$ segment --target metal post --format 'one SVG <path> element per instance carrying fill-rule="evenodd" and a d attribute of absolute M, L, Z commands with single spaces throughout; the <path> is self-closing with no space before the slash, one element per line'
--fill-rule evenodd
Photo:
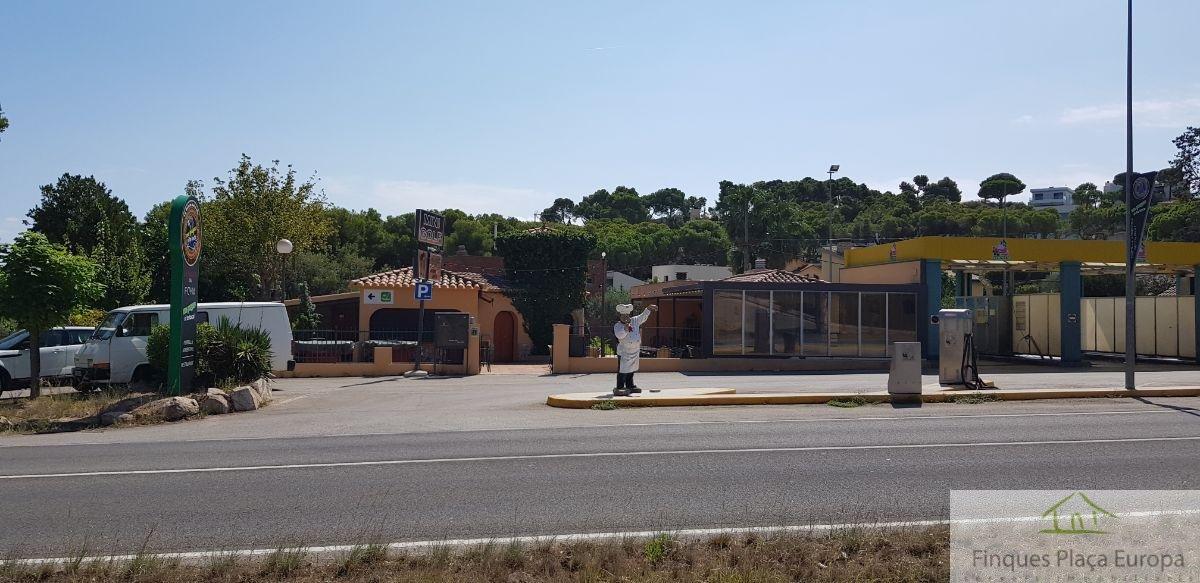
<path fill-rule="evenodd" d="M 416 346 L 414 353 L 414 365 L 413 372 L 420 371 L 423 350 L 421 344 L 423 333 L 423 329 L 425 305 L 425 300 L 419 300 L 418 327 Z M 426 253 L 426 257 L 424 273 L 427 277 L 429 266 L 429 253 Z M 427 280 L 426 278 L 414 278 L 414 282 L 419 283 Z M 422 274 L 417 273 L 418 276 Z"/>
<path fill-rule="evenodd" d="M 1125 216 L 1127 245 L 1125 299 L 1126 320 L 1125 389 L 1135 389 L 1136 337 L 1136 292 L 1135 265 L 1137 249 L 1129 240 L 1132 234 L 1132 212 L 1133 134 L 1132 91 L 1133 48 L 1132 37 L 1133 0 L 1127 0 L 1127 75 L 1126 84 L 1127 96 L 1126 129 L 1127 135 L 1126 170 L 1124 191 L 1126 204 Z"/>
<path fill-rule="evenodd" d="M 833 283 L 833 247 L 832 242 L 835 217 L 835 209 L 833 195 L 832 183 L 834 171 L 828 171 L 829 179 L 827 183 L 828 199 L 830 208 L 828 232 L 827 247 L 828 262 L 829 266 L 828 273 L 828 281 Z"/>
<path fill-rule="evenodd" d="M 743 268 L 744 272 L 751 270 L 752 263 L 750 259 L 750 245 L 748 233 L 748 229 L 750 206 L 750 202 L 747 198 L 745 206 L 745 211 L 743 216 L 744 222 L 744 228 L 743 237 L 745 248 L 743 255 Z"/>

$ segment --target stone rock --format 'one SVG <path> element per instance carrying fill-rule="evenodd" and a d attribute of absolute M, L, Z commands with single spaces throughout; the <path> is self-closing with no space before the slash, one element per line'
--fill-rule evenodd
<path fill-rule="evenodd" d="M 266 378 L 261 378 L 248 385 L 252 388 L 259 394 L 262 403 L 266 403 L 273 400 L 272 391 Z"/>
<path fill-rule="evenodd" d="M 198 413 L 199 405 L 195 399 L 184 397 L 170 397 L 149 402 L 133 410 L 132 415 L 137 418 L 145 418 L 156 417 L 171 421 L 179 420 Z"/>
<path fill-rule="evenodd" d="M 226 396 L 226 393 L 220 389 L 216 388 L 208 388 L 206 392 L 206 396 Z"/>
<path fill-rule="evenodd" d="M 218 391 L 219 394 L 208 394 L 200 404 L 200 408 L 205 414 L 216 415 L 229 413 L 231 409 L 228 397 L 222 392 Z"/>
<path fill-rule="evenodd" d="M 252 411 L 258 409 L 261 405 L 261 398 L 258 393 L 251 386 L 244 386 L 236 389 L 229 394 L 230 405 L 234 411 Z"/>
<path fill-rule="evenodd" d="M 99 417 L 99 423 L 103 426 L 108 426 L 120 423 L 132 422 L 135 418 L 132 414 L 120 411 L 110 411 L 101 414 Z"/>
<path fill-rule="evenodd" d="M 0 416 L 0 431 L 7 431 L 15 429 L 15 424 L 9 420 L 5 417 Z"/>

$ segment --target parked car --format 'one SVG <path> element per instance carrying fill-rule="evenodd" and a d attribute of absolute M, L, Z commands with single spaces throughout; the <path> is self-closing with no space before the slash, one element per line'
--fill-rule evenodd
<path fill-rule="evenodd" d="M 109 312 L 74 358 L 73 374 L 78 384 L 121 384 L 149 380 L 152 374 L 147 355 L 147 340 L 154 326 L 169 323 L 170 305 L 125 306 Z M 197 308 L 196 323 L 216 323 L 224 317 L 237 326 L 259 328 L 270 334 L 273 371 L 291 370 L 294 366 L 291 352 L 292 336 L 290 322 L 284 305 L 276 302 L 220 302 L 216 303 L 200 303 Z"/>
<path fill-rule="evenodd" d="M 41 332 L 40 338 L 41 376 L 48 379 L 71 379 L 75 354 L 81 350 L 85 342 L 93 334 L 93 327 L 67 326 Z M 25 330 L 20 330 L 0 340 L 0 390 L 9 390 L 28 385 L 30 375 L 28 350 L 30 341 L 30 333 Z"/>

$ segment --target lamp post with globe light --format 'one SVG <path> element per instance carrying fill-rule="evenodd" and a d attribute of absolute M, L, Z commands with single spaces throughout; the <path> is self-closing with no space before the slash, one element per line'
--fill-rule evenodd
<path fill-rule="evenodd" d="M 288 259 L 291 255 L 294 249 L 293 243 L 288 238 L 282 238 L 276 243 L 275 248 L 277 252 L 281 257 L 282 262 L 281 267 L 282 276 L 280 284 L 280 295 L 283 300 L 288 299 L 288 283 L 287 279 L 288 273 L 287 267 Z"/>

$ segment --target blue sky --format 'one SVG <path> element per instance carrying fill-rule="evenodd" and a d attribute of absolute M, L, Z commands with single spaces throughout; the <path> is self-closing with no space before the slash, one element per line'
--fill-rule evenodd
<path fill-rule="evenodd" d="M 95 174 L 138 213 L 181 192 L 187 180 L 224 175 L 244 152 L 259 161 L 278 159 L 318 178 L 331 203 L 351 208 L 375 207 L 388 215 L 428 206 L 531 216 L 557 196 L 577 198 L 598 188 L 627 184 L 645 193 L 670 185 L 713 200 L 718 182 L 820 176 L 830 163 L 840 163 L 845 175 L 882 189 L 918 173 L 953 177 L 972 195 L 984 175 L 1013 171 L 1032 187 L 1101 181 L 1124 168 L 1124 4 L 1122 0 L 875 1 L 707 2 L 10 2 L 0 9 L 0 104 L 13 123 L 0 144 L 0 239 L 10 239 L 43 185 L 65 172 Z M 1170 139 L 1200 121 L 1200 64 L 1192 37 L 1200 12 L 1196 0 L 1137 0 L 1135 76 L 1138 169 L 1160 168 L 1174 154 Z"/>

